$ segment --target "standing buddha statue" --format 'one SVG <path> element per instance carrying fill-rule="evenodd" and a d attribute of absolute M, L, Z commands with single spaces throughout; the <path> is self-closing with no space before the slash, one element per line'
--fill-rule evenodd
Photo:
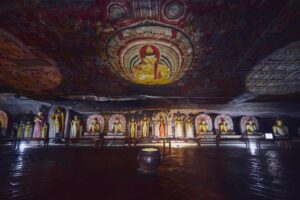
<path fill-rule="evenodd" d="M 44 122 L 42 127 L 41 136 L 43 139 L 47 138 L 48 136 L 48 126 L 46 122 Z"/>
<path fill-rule="evenodd" d="M 190 118 L 188 118 L 185 124 L 186 136 L 188 138 L 194 138 L 194 135 L 193 124 Z"/>
<path fill-rule="evenodd" d="M 143 119 L 141 123 L 142 131 L 142 137 L 144 138 L 148 137 L 149 133 L 149 122 L 146 116 L 144 115 Z"/>
<path fill-rule="evenodd" d="M 61 111 L 60 107 L 57 107 L 54 113 L 51 117 L 52 120 L 54 120 L 54 132 L 56 137 L 62 137 L 64 132 L 64 113 L 62 112 Z"/>
<path fill-rule="evenodd" d="M 162 117 L 160 117 L 159 128 L 159 136 L 162 137 L 166 137 L 165 124 L 165 123 Z"/>
<path fill-rule="evenodd" d="M 179 117 L 178 116 L 175 120 L 175 137 L 179 137 L 180 138 L 184 137 L 183 132 L 183 126 L 182 119 Z"/>
<path fill-rule="evenodd" d="M 33 138 L 40 138 L 41 136 L 42 127 L 44 119 L 43 113 L 41 112 L 37 112 L 39 113 L 35 116 L 34 121 L 34 125 Z"/>
<path fill-rule="evenodd" d="M 81 127 L 81 122 L 77 115 L 75 115 L 73 120 L 71 122 L 71 137 L 76 138 L 80 137 Z"/>
<path fill-rule="evenodd" d="M 27 121 L 26 125 L 25 126 L 24 134 L 24 138 L 30 138 L 31 136 L 32 129 L 32 125 L 30 121 Z"/>
<path fill-rule="evenodd" d="M 24 121 L 20 121 L 19 125 L 18 123 L 17 132 L 17 138 L 23 138 L 24 136 L 24 132 L 25 126 L 23 122 Z"/>
<path fill-rule="evenodd" d="M 136 138 L 137 136 L 137 124 L 134 119 L 133 117 L 129 123 L 130 135 L 131 138 Z"/>

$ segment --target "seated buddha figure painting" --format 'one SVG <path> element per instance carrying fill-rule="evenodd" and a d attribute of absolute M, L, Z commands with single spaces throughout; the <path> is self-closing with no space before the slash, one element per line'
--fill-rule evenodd
<path fill-rule="evenodd" d="M 163 24 L 150 20 L 146 20 L 139 23 L 135 23 L 131 25 L 117 30 L 109 36 L 104 46 L 105 56 L 103 56 L 109 60 L 103 60 L 102 64 L 108 67 L 115 73 L 124 79 L 135 84 L 144 85 L 168 85 L 180 79 L 192 66 L 196 57 L 195 52 L 195 47 L 191 37 L 181 29 L 176 27 Z M 149 2 L 156 2 L 154 1 L 146 1 Z"/>
<path fill-rule="evenodd" d="M 135 78 L 134 80 L 136 83 L 143 84 L 155 85 L 156 84 L 166 84 L 172 82 L 169 80 L 170 74 L 170 69 L 166 64 L 161 62 L 160 59 L 161 55 L 159 50 L 156 46 L 148 44 L 143 46 L 142 46 L 139 51 L 140 62 L 137 64 L 133 66 L 132 71 Z"/>

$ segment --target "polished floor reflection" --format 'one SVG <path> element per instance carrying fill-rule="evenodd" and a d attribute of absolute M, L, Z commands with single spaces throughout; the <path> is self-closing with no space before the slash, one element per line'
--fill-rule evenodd
<path fill-rule="evenodd" d="M 193 147 L 179 148 L 173 148 L 172 153 L 164 156 L 159 172 L 155 175 L 143 175 L 137 172 L 136 150 L 122 147 L 111 148 L 96 152 L 90 147 L 74 147 L 69 149 L 59 146 L 53 146 L 48 149 L 37 147 L 22 147 L 19 151 L 15 151 L 5 146 L 0 146 L 0 199 L 9 199 L 13 198 L 22 199 L 173 199 L 220 199 L 298 199 L 299 193 L 298 185 L 300 184 L 300 163 L 299 158 L 300 148 L 294 148 L 290 150 L 275 148 L 259 150 L 249 150 L 238 147 L 226 147 L 218 149 L 212 147 L 200 148 Z"/>

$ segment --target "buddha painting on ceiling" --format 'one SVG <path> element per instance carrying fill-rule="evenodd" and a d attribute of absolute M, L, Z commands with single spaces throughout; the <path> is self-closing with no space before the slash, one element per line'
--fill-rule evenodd
<path fill-rule="evenodd" d="M 160 62 L 160 52 L 158 48 L 153 45 L 148 44 L 150 45 L 145 45 L 140 48 L 139 53 L 140 59 L 140 63 L 136 65 L 132 68 L 133 74 L 135 77 L 135 81 L 136 83 L 145 84 L 165 84 L 170 82 L 169 78 L 170 74 L 170 70 L 168 66 Z"/>
<path fill-rule="evenodd" d="M 145 20 L 139 23 L 135 23 L 119 29 L 111 34 L 104 45 L 107 60 L 102 60 L 103 65 L 109 65 L 108 67 L 115 73 L 116 73 L 126 80 L 136 84 L 145 85 L 166 85 L 174 82 L 180 79 L 193 65 L 195 58 L 195 48 L 193 42 L 187 33 L 185 33 L 182 29 L 160 22 L 149 20 Z"/>

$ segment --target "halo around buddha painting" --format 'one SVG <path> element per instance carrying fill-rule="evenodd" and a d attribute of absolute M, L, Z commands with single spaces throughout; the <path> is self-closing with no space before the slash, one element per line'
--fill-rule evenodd
<path fill-rule="evenodd" d="M 162 85 L 171 83 L 181 78 L 185 71 L 189 69 L 194 59 L 194 47 L 192 42 L 188 35 L 181 30 L 175 27 L 158 22 L 150 21 L 144 21 L 144 22 L 123 28 L 111 35 L 106 44 L 105 50 L 108 58 L 113 67 L 113 71 L 121 75 L 125 79 L 137 84 L 152 85 Z"/>

